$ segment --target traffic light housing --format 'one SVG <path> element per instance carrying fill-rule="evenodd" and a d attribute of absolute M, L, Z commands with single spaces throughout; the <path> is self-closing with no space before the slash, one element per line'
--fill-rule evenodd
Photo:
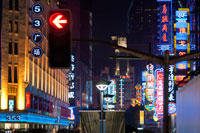
<path fill-rule="evenodd" d="M 71 45 L 72 41 L 71 36 L 71 14 L 70 10 L 65 10 L 57 9 L 59 10 L 54 10 L 49 12 L 49 25 L 48 48 L 49 66 L 52 68 L 67 68 L 71 66 Z"/>

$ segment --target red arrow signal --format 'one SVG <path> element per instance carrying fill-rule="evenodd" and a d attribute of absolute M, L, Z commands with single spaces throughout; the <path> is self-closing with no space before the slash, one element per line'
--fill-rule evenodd
<path fill-rule="evenodd" d="M 62 29 L 63 27 L 63 25 L 68 23 L 67 19 L 62 15 L 64 14 L 59 13 L 55 13 L 51 15 L 49 19 L 49 24 L 50 22 L 51 26 L 55 27 L 53 28 Z"/>

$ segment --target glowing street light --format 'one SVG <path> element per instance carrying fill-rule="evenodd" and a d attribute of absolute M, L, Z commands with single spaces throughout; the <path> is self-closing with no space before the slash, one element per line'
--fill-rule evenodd
<path fill-rule="evenodd" d="M 104 98 L 107 104 L 107 111 L 108 109 L 109 101 L 111 100 L 114 95 L 109 94 L 105 94 L 107 95 L 104 95 Z"/>
<path fill-rule="evenodd" d="M 103 133 L 103 91 L 106 90 L 111 82 L 103 80 L 102 81 L 98 81 L 96 84 L 96 87 L 100 90 L 101 94 L 101 125 L 102 129 L 101 127 L 101 133 Z"/>

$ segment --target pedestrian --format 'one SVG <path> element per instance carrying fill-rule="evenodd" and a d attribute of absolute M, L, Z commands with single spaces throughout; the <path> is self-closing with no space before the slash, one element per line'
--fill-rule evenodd
<path fill-rule="evenodd" d="M 131 102 L 129 107 L 126 111 L 125 116 L 125 132 L 128 133 L 135 133 L 133 132 L 137 133 L 137 129 L 139 126 L 139 118 L 140 106 L 136 103 L 136 99 L 131 99 Z"/>

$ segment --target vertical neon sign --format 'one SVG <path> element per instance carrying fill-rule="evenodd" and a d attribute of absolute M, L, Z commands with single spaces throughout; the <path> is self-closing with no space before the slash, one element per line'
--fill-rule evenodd
<path fill-rule="evenodd" d="M 154 76 L 153 72 L 154 66 L 152 64 L 148 64 L 150 65 L 147 65 L 147 75 L 146 88 L 145 92 L 146 96 L 146 99 L 150 102 L 152 103 L 154 100 L 154 90 L 155 92 L 154 86 L 155 88 L 154 83 Z"/>
<path fill-rule="evenodd" d="M 187 19 L 187 11 L 176 11 L 176 55 L 181 56 L 185 55 L 188 51 L 187 52 L 188 48 L 188 36 L 187 32 L 188 28 Z M 184 70 L 188 68 L 187 65 L 188 62 L 186 61 L 181 62 L 176 64 L 176 69 L 179 69 Z"/>
<path fill-rule="evenodd" d="M 159 50 L 163 51 L 172 49 L 171 48 L 171 44 L 169 44 L 170 39 L 169 36 L 169 3 L 167 2 L 161 2 L 160 11 L 160 45 L 158 45 L 159 49 Z"/>
<path fill-rule="evenodd" d="M 164 92 L 163 94 L 164 90 L 164 78 L 163 80 L 164 74 L 162 67 L 161 69 L 157 69 L 156 72 L 156 99 L 157 97 L 156 102 L 156 108 L 155 113 L 158 115 L 156 115 L 158 119 L 161 119 L 163 116 L 163 110 L 164 100 L 163 102 Z"/>
<path fill-rule="evenodd" d="M 75 56 L 73 55 L 71 55 L 71 67 L 68 73 L 68 77 L 69 85 L 68 83 L 69 87 L 69 93 L 68 94 L 70 106 L 75 105 L 75 68 L 76 70 L 75 63 Z"/>

